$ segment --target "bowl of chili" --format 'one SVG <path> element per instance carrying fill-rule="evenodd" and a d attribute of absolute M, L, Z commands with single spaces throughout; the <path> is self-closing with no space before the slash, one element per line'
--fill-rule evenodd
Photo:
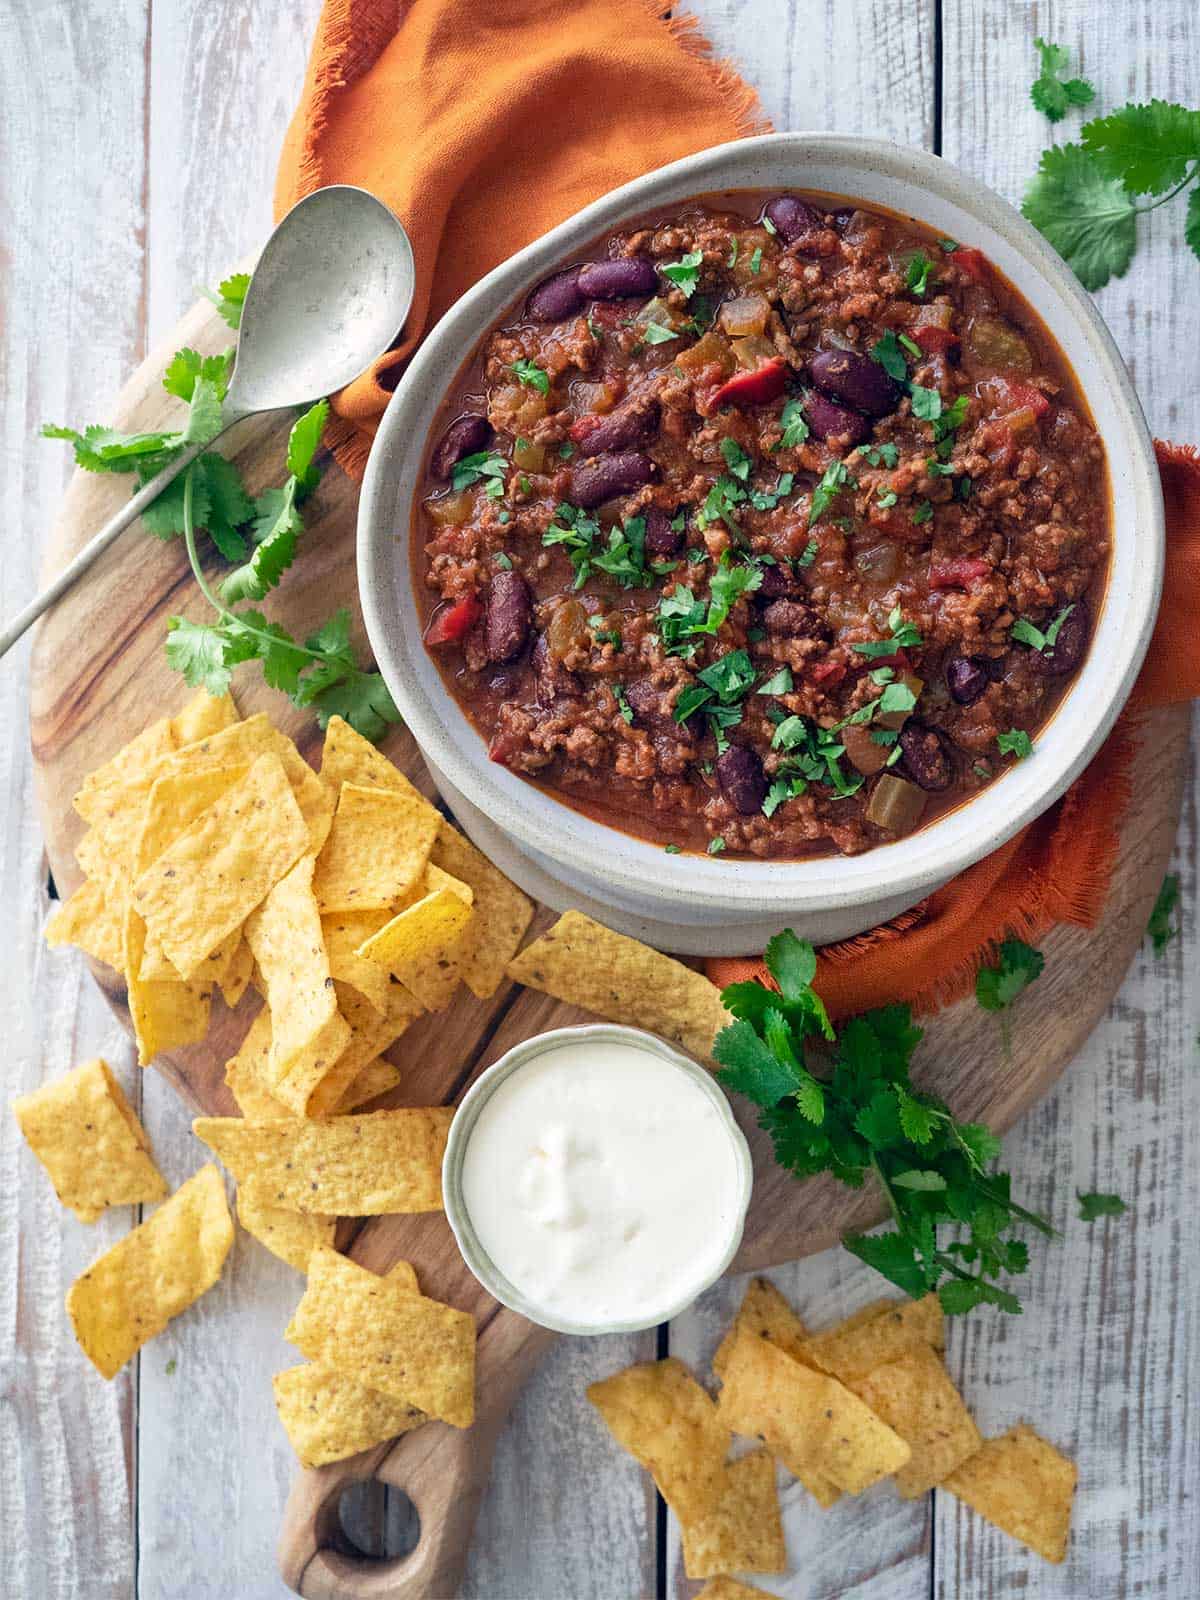
<path fill-rule="evenodd" d="M 600 200 L 498 268 L 453 306 L 415 354 L 384 416 L 363 483 L 358 554 L 364 617 L 379 664 L 418 744 L 479 844 L 551 904 L 578 904 L 685 953 L 750 949 L 786 921 L 818 940 L 847 936 L 903 909 L 1003 842 L 1057 799 L 1098 748 L 1130 690 L 1150 637 L 1161 585 L 1164 523 L 1152 444 L 1126 370 L 1090 299 L 1048 244 L 1005 201 L 928 153 L 845 136 L 783 133 L 723 146 L 662 169 Z"/>

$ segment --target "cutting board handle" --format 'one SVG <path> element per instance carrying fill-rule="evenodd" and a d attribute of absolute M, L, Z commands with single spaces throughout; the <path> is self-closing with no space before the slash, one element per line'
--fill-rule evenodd
<path fill-rule="evenodd" d="M 479 1503 L 488 1480 L 495 1444 L 519 1389 L 554 1335 L 499 1307 L 479 1334 L 477 1349 L 477 1416 L 471 1429 L 457 1429 L 440 1422 L 430 1422 L 390 1444 L 325 1467 L 304 1471 L 295 1481 L 286 1507 L 278 1548 L 279 1567 L 284 1580 L 306 1600 L 452 1600 L 459 1590 Z M 420 1538 L 411 1553 L 393 1560 L 376 1560 L 351 1553 L 340 1523 L 339 1504 L 349 1485 L 372 1477 L 407 1494 L 420 1518 Z"/>

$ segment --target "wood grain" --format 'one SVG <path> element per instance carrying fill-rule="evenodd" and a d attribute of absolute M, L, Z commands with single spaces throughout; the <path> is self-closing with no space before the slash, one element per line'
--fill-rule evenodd
<path fill-rule="evenodd" d="M 1195 900 L 1196 805 L 1193 775 L 1178 856 L 1186 900 L 1183 935 L 1161 962 L 1143 956 L 1059 1089 L 1008 1136 L 1005 1158 L 1018 1173 L 1054 1174 L 1053 1201 L 1068 1224 L 1075 1188 L 1119 1188 L 1135 1206 L 1129 1218 L 1072 1231 L 1030 1286 L 1028 1313 L 1017 1322 L 980 1318 L 955 1331 L 951 1359 L 989 1429 L 1029 1416 L 1064 1416 L 1085 1468 L 1070 1565 L 1049 1570 L 939 1496 L 934 1541 L 925 1528 L 929 1505 L 899 1508 L 883 1494 L 828 1518 L 784 1496 L 792 1573 L 761 1583 L 782 1596 L 943 1596 L 1191 1595 L 1200 1559 L 1193 1394 L 1200 1392 L 1200 1278 L 1186 1225 L 1200 1199 L 1192 1153 L 1200 1140 Z M 31 440 L 40 421 L 105 418 L 118 382 L 191 297 L 266 233 L 271 168 L 319 0 L 234 0 L 216 9 L 188 0 L 15 0 L 0 11 L 0 382 L 6 540 L 0 548 L 0 599 L 10 613 L 33 592 L 37 554 L 64 481 L 64 453 Z M 184 1320 L 117 1384 L 102 1387 L 65 1334 L 61 1289 L 130 1219 L 114 1216 L 84 1231 L 40 1191 L 40 1172 L 0 1117 L 0 1434 L 9 1470 L 0 1476 L 0 1592 L 34 1600 L 47 1596 L 277 1597 L 269 1532 L 291 1471 L 269 1400 L 268 1372 L 294 1357 L 279 1338 L 299 1282 L 250 1240 L 238 1241 L 235 1292 L 210 1322 Z M 1152 93 L 1193 101 L 1200 17 L 1186 0 L 959 1 L 944 7 L 943 78 L 936 80 L 932 0 L 696 0 L 705 29 L 757 87 L 777 126 L 842 128 L 931 143 L 1015 198 L 1052 130 L 1025 103 L 1034 31 L 1064 42 L 1110 104 Z M 518 1401 L 480 1517 L 464 1593 L 521 1600 L 655 1593 L 655 1515 L 640 1472 L 591 1428 L 583 1384 L 633 1358 L 626 1341 L 558 1341 Z M 5 1025 L 4 1089 L 16 1093 L 96 1052 L 127 1068 L 128 1049 L 77 960 L 39 951 L 45 878 L 24 731 L 26 645 L 6 661 L 0 683 L 0 775 L 7 800 L 0 863 L 10 933 L 0 1006 Z M 1182 312 L 1197 283 L 1171 206 L 1151 218 L 1131 274 L 1097 297 L 1133 370 L 1155 431 L 1179 439 L 1200 437 L 1200 411 Z M 771 1274 L 818 1324 L 872 1293 L 870 1275 L 836 1250 Z M 186 1110 L 164 1079 L 129 1076 L 173 1184 L 196 1163 Z M 742 1290 L 731 1278 L 671 1327 L 672 1348 L 704 1362 Z M 246 1375 L 236 1388 L 214 1381 L 234 1353 Z M 677 1577 L 671 1529 L 670 1593 L 692 1593 Z"/>

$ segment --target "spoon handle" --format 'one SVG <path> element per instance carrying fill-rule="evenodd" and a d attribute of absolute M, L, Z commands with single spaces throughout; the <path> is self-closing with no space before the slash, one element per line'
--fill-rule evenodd
<path fill-rule="evenodd" d="M 202 453 L 210 449 L 215 442 L 215 438 L 188 447 L 136 493 L 77 554 L 62 572 L 11 621 L 0 635 L 0 657 L 4 656 L 37 618 L 74 585 L 77 580 L 115 540 L 124 529 L 183 471 Z M 227 408 L 223 433 L 243 415 L 230 415 Z"/>

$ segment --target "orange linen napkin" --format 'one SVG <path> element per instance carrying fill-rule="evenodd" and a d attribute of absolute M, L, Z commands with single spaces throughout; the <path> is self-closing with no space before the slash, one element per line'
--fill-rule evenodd
<path fill-rule="evenodd" d="M 420 335 L 480 276 L 591 200 L 635 176 L 709 146 L 768 129 L 752 92 L 728 65 L 716 62 L 692 19 L 664 17 L 665 7 L 640 0 L 330 0 L 321 15 L 301 101 L 285 141 L 276 188 L 277 215 L 318 186 L 341 181 L 366 187 L 390 205 L 409 228 L 417 261 L 417 288 L 403 343 L 336 398 L 330 440 L 345 470 L 360 476 L 381 413 Z M 1200 458 L 1190 449 L 1158 445 L 1169 529 L 1166 591 L 1157 631 L 1130 710 L 1082 778 L 1046 816 L 893 923 L 821 952 L 818 987 L 833 1012 L 843 1014 L 903 998 L 926 1008 L 963 993 L 990 944 L 1010 931 L 1033 939 L 1055 922 L 1094 923 L 1106 898 L 1137 745 L 1136 708 L 1184 701 L 1200 693 L 1200 668 L 1190 619 L 1200 587 Z M 718 984 L 764 970 L 757 961 L 710 961 L 708 973 Z"/>

